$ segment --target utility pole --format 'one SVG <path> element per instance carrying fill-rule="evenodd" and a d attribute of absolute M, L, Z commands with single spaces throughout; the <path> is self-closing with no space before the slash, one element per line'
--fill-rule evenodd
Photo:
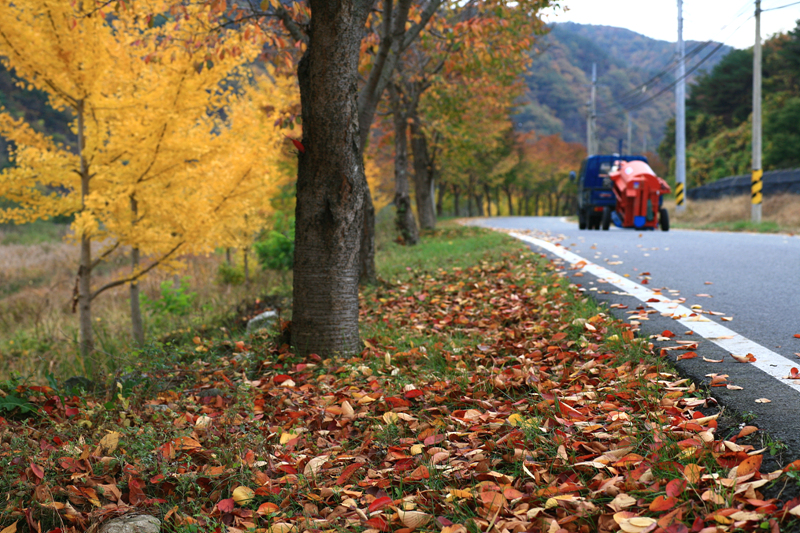
<path fill-rule="evenodd" d="M 683 39 L 683 18 L 682 14 L 683 0 L 678 0 L 678 54 L 679 58 L 678 81 L 676 89 L 676 210 L 679 214 L 685 210 L 686 161 L 686 156 L 685 89 L 685 45 Z"/>
<path fill-rule="evenodd" d="M 587 155 L 591 156 L 597 154 L 596 131 L 596 84 L 597 80 L 596 73 L 596 63 L 593 63 L 592 70 L 591 101 L 590 99 L 587 121 Z"/>
<path fill-rule="evenodd" d="M 751 222 L 760 224 L 762 216 L 762 190 L 763 186 L 762 151 L 762 111 L 761 107 L 762 101 L 762 53 L 760 29 L 761 7 L 761 0 L 756 0 L 755 4 L 756 36 L 754 51 L 753 80 L 752 147 L 751 212 Z"/>
<path fill-rule="evenodd" d="M 633 154 L 632 137 L 632 124 L 631 119 L 630 112 L 626 112 L 627 120 L 627 145 L 628 155 Z"/>

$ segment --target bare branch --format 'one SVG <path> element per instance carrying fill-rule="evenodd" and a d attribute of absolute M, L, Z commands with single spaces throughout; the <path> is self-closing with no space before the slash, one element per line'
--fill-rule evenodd
<path fill-rule="evenodd" d="M 90 301 L 95 299 L 101 293 L 112 288 L 123 285 L 130 282 L 135 281 L 147 274 L 150 271 L 174 254 L 179 248 L 185 244 L 185 240 L 179 243 L 163 256 L 154 262 L 145 269 L 131 276 L 111 282 L 99 288 L 90 295 Z"/>

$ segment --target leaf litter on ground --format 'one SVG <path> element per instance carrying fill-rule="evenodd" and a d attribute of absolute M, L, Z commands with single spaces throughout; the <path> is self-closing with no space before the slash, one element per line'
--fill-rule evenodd
<path fill-rule="evenodd" d="M 362 295 L 363 352 L 352 358 L 295 357 L 288 346 L 260 333 L 245 341 L 194 339 L 209 350 L 176 363 L 149 376 L 173 384 L 176 376 L 186 384 L 131 398 L 65 395 L 49 387 L 19 385 L 11 394 L 37 415 L 15 411 L 0 420 L 0 462 L 9 494 L 0 511 L 0 526 L 10 531 L 83 532 L 112 517 L 131 512 L 147 512 L 162 518 L 173 531 L 253 531 L 267 533 L 355 531 L 439 531 L 443 533 L 543 531 L 547 533 L 777 531 L 800 517 L 800 499 L 765 498 L 760 489 L 800 468 L 800 460 L 773 472 L 761 471 L 763 451 L 739 442 L 758 430 L 750 425 L 725 441 L 716 435 L 717 416 L 702 413 L 712 404 L 692 383 L 674 374 L 646 340 L 636 338 L 632 329 L 604 313 L 576 316 L 585 297 L 566 283 L 553 265 L 532 254 L 515 255 L 469 268 L 413 273 L 405 282 L 384 283 Z M 216 353 L 215 360 L 197 358 Z M 726 376 L 715 376 L 723 387 Z"/>

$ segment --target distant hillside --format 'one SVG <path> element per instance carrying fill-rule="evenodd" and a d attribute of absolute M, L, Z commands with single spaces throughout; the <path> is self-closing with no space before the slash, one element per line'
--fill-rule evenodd
<path fill-rule="evenodd" d="M 666 68 L 674 65 L 676 44 L 655 40 L 625 29 L 613 27 L 563 23 L 553 25 L 549 34 L 541 39 L 526 80 L 528 90 L 515 118 L 518 130 L 536 131 L 544 135 L 561 134 L 566 141 L 585 143 L 587 104 L 590 98 L 592 63 L 597 63 L 598 85 L 597 91 L 598 135 L 602 152 L 617 152 L 618 140 L 628 138 L 624 107 L 647 99 L 672 83 L 675 79 L 672 71 L 643 92 L 633 94 L 629 92 Z M 654 151 L 663 139 L 667 122 L 674 114 L 674 91 L 670 89 L 644 106 L 632 112 L 634 152 Z M 723 46 L 688 79 L 714 67 L 732 48 Z M 712 51 L 715 45 L 709 45 L 687 62 L 687 70 Z M 699 44 L 689 40 L 686 44 L 687 54 Z"/>
<path fill-rule="evenodd" d="M 75 144 L 74 136 L 69 129 L 70 115 L 66 112 L 53 110 L 47 103 L 47 96 L 41 91 L 32 91 L 19 87 L 15 82 L 14 76 L 0 63 L 0 108 L 9 113 L 16 118 L 24 117 L 37 131 L 44 132 L 52 136 L 58 142 L 66 144 Z M 7 165 L 7 146 L 5 140 L 0 136 L 0 169 Z"/>

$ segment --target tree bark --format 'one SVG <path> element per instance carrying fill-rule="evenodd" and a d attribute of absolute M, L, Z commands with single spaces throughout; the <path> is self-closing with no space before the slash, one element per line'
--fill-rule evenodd
<path fill-rule="evenodd" d="M 475 194 L 475 198 L 477 214 L 478 216 L 483 217 L 484 215 L 483 198 L 481 194 Z"/>
<path fill-rule="evenodd" d="M 296 213 L 296 241 L 294 261 L 292 342 L 298 355 L 347 356 L 359 352 L 358 311 L 359 251 L 364 219 L 365 198 L 368 193 L 359 133 L 357 71 L 361 39 L 368 14 L 373 2 L 369 0 L 310 0 L 311 14 L 308 47 L 298 66 L 298 78 L 301 97 L 304 151 L 299 154 Z"/>
<path fill-rule="evenodd" d="M 427 140 L 421 126 L 419 117 L 415 113 L 411 125 L 411 143 L 414 165 L 415 200 L 421 229 L 434 229 L 436 222 L 436 210 L 434 202 L 435 172 L 434 163 L 429 154 Z"/>
<path fill-rule="evenodd" d="M 412 208 L 409 190 L 408 161 L 408 124 L 406 115 L 404 111 L 403 96 L 398 87 L 393 84 L 389 89 L 393 117 L 395 144 L 395 158 L 394 162 L 395 174 L 395 191 L 394 204 L 396 208 L 396 217 L 395 224 L 405 244 L 416 245 L 419 239 L 419 235 Z"/>
<path fill-rule="evenodd" d="M 484 190 L 486 199 L 486 217 L 492 217 L 491 204 L 491 198 L 490 189 L 487 184 L 483 186 Z M 479 209 L 481 212 L 481 216 L 483 216 L 482 204 L 479 203 Z"/>
<path fill-rule="evenodd" d="M 473 216 L 473 198 L 471 193 L 467 193 L 467 200 L 468 216 L 471 217 Z"/>
<path fill-rule="evenodd" d="M 93 334 L 91 314 L 91 274 L 92 270 L 91 237 L 82 232 L 81 236 L 80 259 L 78 273 L 78 300 L 79 316 L 80 350 L 82 357 L 86 358 L 91 355 L 94 350 Z M 81 199 L 81 208 L 85 209 L 85 201 L 90 192 L 90 177 L 88 165 L 85 155 L 85 146 L 84 113 L 83 102 L 80 102 L 76 110 L 78 125 L 78 146 L 80 157 Z"/>
<path fill-rule="evenodd" d="M 453 187 L 454 207 L 454 216 L 456 217 L 460 216 L 460 191 L 458 187 Z"/>
<path fill-rule="evenodd" d="M 359 257 L 359 282 L 363 285 L 371 285 L 377 283 L 377 276 L 374 258 L 375 254 L 375 210 L 371 195 L 367 187 L 364 200 L 365 201 Z"/>
<path fill-rule="evenodd" d="M 249 285 L 250 281 L 249 270 L 249 248 L 244 246 L 243 251 L 243 261 L 244 275 L 245 285 Z"/>
<path fill-rule="evenodd" d="M 135 344 L 141 347 L 144 345 L 144 329 L 140 305 L 140 291 L 138 279 L 135 279 L 129 283 L 129 289 L 131 316 L 132 337 Z M 140 262 L 140 251 L 138 247 L 134 246 L 131 253 L 131 277 L 136 276 Z M 131 195 L 130 199 L 132 219 L 135 226 L 138 214 L 138 203 L 134 195 Z"/>

